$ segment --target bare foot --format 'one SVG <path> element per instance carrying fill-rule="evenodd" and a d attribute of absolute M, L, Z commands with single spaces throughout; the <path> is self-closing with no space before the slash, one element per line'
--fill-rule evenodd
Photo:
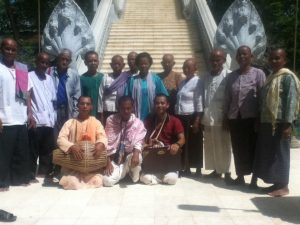
<path fill-rule="evenodd" d="M 9 187 L 3 187 L 5 188 L 0 188 L 0 192 L 4 192 L 9 191 Z"/>
<path fill-rule="evenodd" d="M 267 194 L 273 197 L 281 197 L 289 194 L 289 190 L 287 186 L 284 187 L 280 189 L 276 190 L 275 190 Z"/>

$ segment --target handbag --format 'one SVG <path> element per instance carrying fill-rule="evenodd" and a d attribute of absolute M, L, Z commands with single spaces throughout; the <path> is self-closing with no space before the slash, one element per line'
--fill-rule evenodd
<path fill-rule="evenodd" d="M 55 149 L 53 152 L 53 163 L 65 168 L 77 171 L 77 172 L 86 173 L 94 172 L 99 170 L 105 167 L 107 162 L 107 156 L 106 151 L 103 151 L 99 158 L 95 159 L 93 155 L 93 151 L 95 148 L 95 144 L 89 141 L 80 141 L 78 143 L 81 149 L 83 150 L 84 154 L 84 158 L 81 160 L 75 160 L 71 155 L 66 153 L 59 149 Z"/>
<path fill-rule="evenodd" d="M 165 146 L 162 142 L 158 141 L 158 138 L 161 133 L 163 127 L 165 123 L 167 117 L 166 115 L 161 126 L 156 128 L 152 133 L 150 136 L 150 138 L 154 135 L 155 131 L 159 129 L 158 133 L 154 139 L 155 140 L 157 144 L 153 146 L 148 146 L 143 149 L 142 154 L 143 157 L 142 170 L 145 173 L 151 174 L 160 173 L 164 173 L 173 172 L 181 170 L 182 165 L 181 164 L 181 151 L 179 151 L 174 155 L 171 154 L 169 150 L 169 146 Z"/>

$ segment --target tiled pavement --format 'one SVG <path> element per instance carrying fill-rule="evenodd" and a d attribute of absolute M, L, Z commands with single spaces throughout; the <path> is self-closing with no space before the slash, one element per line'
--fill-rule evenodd
<path fill-rule="evenodd" d="M 249 225 L 294 224 L 300 224 L 300 149 L 292 149 L 291 159 L 290 196 L 282 198 L 273 198 L 257 193 L 251 193 L 247 187 L 233 190 L 225 185 L 223 180 L 195 179 L 181 178 L 175 186 L 158 185 L 154 186 L 147 186 L 140 184 L 121 183 L 112 188 L 103 188 L 90 190 L 68 191 L 56 188 L 41 187 L 41 182 L 27 187 L 12 187 L 9 192 L 0 193 L 0 208 L 14 213 L 19 218 L 12 224 L 29 225 L 33 224 L 42 225 L 91 225 L 95 224 L 108 225 L 190 225 L 194 224 Z"/>

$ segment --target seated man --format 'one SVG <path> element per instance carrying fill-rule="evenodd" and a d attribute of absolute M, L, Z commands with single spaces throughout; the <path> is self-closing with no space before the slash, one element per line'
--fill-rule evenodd
<path fill-rule="evenodd" d="M 167 113 L 169 108 L 169 102 L 168 97 L 162 94 L 160 94 L 155 97 L 154 102 L 155 113 L 147 118 L 145 122 L 145 126 L 147 130 L 147 146 L 153 146 L 160 145 L 169 146 L 169 150 L 172 155 L 175 155 L 185 143 L 184 129 L 179 119 Z M 178 171 L 174 171 L 166 174 L 142 174 L 140 178 L 141 181 L 146 184 L 155 184 L 163 182 L 163 183 L 175 185 L 178 178 Z"/>
<path fill-rule="evenodd" d="M 118 101 L 118 105 L 119 113 L 109 116 L 107 120 L 105 129 L 108 139 L 107 156 L 108 154 L 107 166 L 104 171 L 103 182 L 104 186 L 112 186 L 125 177 L 128 172 L 131 178 L 134 183 L 138 181 L 140 175 L 142 158 L 141 153 L 142 147 L 146 134 L 146 130 L 144 127 L 143 122 L 139 119 L 132 113 L 134 105 L 133 99 L 128 96 L 121 96 Z"/>
<path fill-rule="evenodd" d="M 81 141 L 87 140 L 95 143 L 95 147 L 93 155 L 95 158 L 99 158 L 103 151 L 105 151 L 105 147 L 107 144 L 107 138 L 103 127 L 99 120 L 94 117 L 90 115 L 92 108 L 92 101 L 90 97 L 85 96 L 81 96 L 78 103 L 79 113 L 78 117 L 73 119 L 69 119 L 63 126 L 59 134 L 58 138 L 57 143 L 60 149 L 66 153 L 71 155 L 75 160 L 82 160 L 84 157 L 83 152 L 78 143 Z M 65 168 L 62 165 L 62 171 L 63 175 L 59 183 L 65 189 L 97 188 L 102 186 L 102 177 L 100 173 L 88 173 L 86 174 Z"/>

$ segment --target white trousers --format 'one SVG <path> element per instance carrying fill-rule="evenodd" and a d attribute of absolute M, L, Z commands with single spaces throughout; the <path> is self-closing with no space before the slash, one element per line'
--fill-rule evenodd
<path fill-rule="evenodd" d="M 178 172 L 170 172 L 166 174 L 142 174 L 139 180 L 145 184 L 150 185 L 154 185 L 159 183 L 163 183 L 171 185 L 175 185 L 178 179 Z"/>
<path fill-rule="evenodd" d="M 131 166 L 132 153 L 126 157 L 125 163 L 118 165 L 113 162 L 112 163 L 113 167 L 113 171 L 111 175 L 109 176 L 103 176 L 103 185 L 108 187 L 112 187 L 113 186 L 126 176 L 128 173 L 134 183 L 136 183 L 139 179 L 141 169 L 142 157 L 140 153 L 139 156 L 139 165 L 133 168 Z"/>
<path fill-rule="evenodd" d="M 224 130 L 221 126 L 205 126 L 204 133 L 204 139 L 205 169 L 210 170 L 216 170 L 216 172 L 220 174 L 229 172 L 230 168 L 231 158 L 231 142 L 230 135 L 229 131 Z"/>

